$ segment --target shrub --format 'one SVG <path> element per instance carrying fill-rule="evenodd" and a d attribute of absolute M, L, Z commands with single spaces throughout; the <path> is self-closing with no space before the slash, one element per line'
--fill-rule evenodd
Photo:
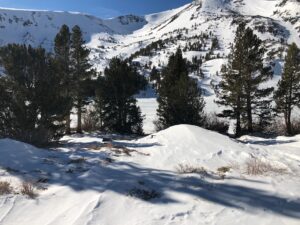
<path fill-rule="evenodd" d="M 204 123 L 204 128 L 210 130 L 215 131 L 220 133 L 225 134 L 228 132 L 229 127 L 229 123 L 223 119 L 218 118 L 216 114 L 207 114 Z"/>
<path fill-rule="evenodd" d="M 285 124 L 283 119 L 276 119 L 278 120 L 274 120 L 272 124 L 264 129 L 263 131 L 266 133 L 272 134 L 273 135 L 280 136 L 287 135 L 287 133 L 286 124 Z M 298 118 L 294 118 L 292 121 L 292 128 L 293 134 L 300 134 L 300 119 Z"/>
<path fill-rule="evenodd" d="M 21 188 L 21 194 L 28 196 L 28 197 L 33 199 L 37 197 L 37 195 L 35 191 L 35 188 L 33 184 L 29 182 L 23 182 Z"/>
<path fill-rule="evenodd" d="M 98 128 L 98 117 L 96 111 L 92 110 L 88 110 L 88 112 L 84 114 L 82 120 L 83 118 L 82 129 L 85 131 L 89 132 L 96 131 Z"/>
<path fill-rule="evenodd" d="M 265 162 L 260 159 L 254 158 L 252 158 L 247 161 L 246 162 L 246 173 L 249 175 L 263 175 L 263 174 L 271 172 L 279 174 L 286 172 L 286 170 L 285 169 L 276 167 L 267 162 Z"/>
<path fill-rule="evenodd" d="M 5 181 L 0 181 L 0 196 L 2 195 L 11 194 L 13 189 L 12 188 L 9 182 Z"/>
<path fill-rule="evenodd" d="M 226 173 L 230 171 L 231 169 L 231 167 L 221 167 L 217 169 L 218 173 Z"/>

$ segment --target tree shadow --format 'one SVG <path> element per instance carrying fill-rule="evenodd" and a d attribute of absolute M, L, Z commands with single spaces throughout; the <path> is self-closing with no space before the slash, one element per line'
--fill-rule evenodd
<path fill-rule="evenodd" d="M 257 210 L 265 210 L 277 214 L 300 219 L 300 199 L 296 200 L 291 200 L 286 197 L 273 194 L 264 190 L 250 187 L 257 181 L 251 180 L 244 180 L 245 186 L 227 183 L 228 181 L 216 181 L 214 177 L 198 175 L 180 175 L 171 171 L 148 168 L 132 162 L 128 162 L 123 158 L 119 161 L 117 157 L 110 161 L 104 161 L 108 158 L 112 157 L 109 152 L 100 152 L 83 150 L 83 145 L 67 151 L 63 149 L 47 150 L 36 149 L 28 145 L 19 143 L 16 147 L 21 149 L 5 152 L 5 160 L 0 160 L 0 166 L 4 168 L 10 167 L 16 170 L 7 172 L 24 180 L 37 180 L 42 177 L 46 177 L 49 180 L 47 185 L 60 185 L 69 187 L 75 191 L 79 192 L 88 190 L 92 190 L 100 192 L 111 191 L 123 195 L 127 195 L 132 189 L 137 188 L 145 190 L 154 190 L 158 193 L 160 193 L 160 197 L 149 201 L 149 204 L 167 204 L 182 201 L 176 198 L 174 194 L 169 195 L 170 192 L 184 194 L 220 205 L 233 208 L 245 210 L 245 209 L 251 213 Z M 73 158 L 85 158 L 81 163 L 71 163 Z M 26 151 L 26 157 L 21 157 L 15 153 L 19 151 Z M 251 182 L 251 185 L 246 186 L 247 182 Z M 232 180 L 236 178 L 229 178 Z"/>
<path fill-rule="evenodd" d="M 241 141 L 242 143 L 247 144 L 252 144 L 268 146 L 269 145 L 286 144 L 293 143 L 297 141 L 291 140 L 284 140 L 286 141 L 282 140 L 270 139 L 266 139 L 264 140 L 255 140 Z"/>

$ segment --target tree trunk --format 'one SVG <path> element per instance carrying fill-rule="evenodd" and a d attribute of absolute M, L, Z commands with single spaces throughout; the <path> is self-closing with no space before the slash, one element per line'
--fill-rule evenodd
<path fill-rule="evenodd" d="M 77 131 L 75 132 L 80 133 L 82 133 L 82 116 L 81 103 L 82 105 L 81 100 L 78 101 L 77 114 Z"/>
<path fill-rule="evenodd" d="M 236 124 L 236 128 L 235 135 L 236 137 L 240 137 L 241 135 L 241 124 L 240 113 L 237 113 L 236 121 L 237 119 Z"/>
<path fill-rule="evenodd" d="M 253 126 L 252 111 L 252 106 L 250 96 L 250 94 L 248 94 L 247 99 L 247 120 L 248 132 L 251 133 L 253 132 Z"/>
<path fill-rule="evenodd" d="M 240 97 L 238 97 L 237 104 L 236 119 L 236 126 L 235 135 L 236 137 L 240 137 L 241 135 L 241 119 L 240 104 L 241 104 L 240 101 Z"/>
<path fill-rule="evenodd" d="M 66 121 L 66 132 L 64 132 L 68 135 L 71 134 L 71 123 L 70 112 L 67 116 Z"/>
<path fill-rule="evenodd" d="M 287 134 L 290 136 L 294 135 L 293 134 L 291 120 L 291 110 L 289 109 L 287 113 L 286 120 L 286 124 Z"/>

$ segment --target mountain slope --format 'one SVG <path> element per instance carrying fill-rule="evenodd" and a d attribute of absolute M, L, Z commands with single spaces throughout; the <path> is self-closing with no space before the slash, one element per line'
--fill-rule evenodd
<path fill-rule="evenodd" d="M 76 25 L 79 25 L 83 30 L 86 40 L 90 41 L 92 35 L 94 34 L 103 32 L 111 35 L 119 33 L 124 34 L 130 33 L 134 30 L 141 28 L 146 22 L 143 18 L 130 15 L 107 20 L 103 20 L 92 16 L 79 13 L 60 12 L 40 11 L 12 10 L 13 9 L 0 9 L 0 45 L 5 45 L 9 43 L 20 43 L 29 44 L 36 46 L 41 45 L 51 51 L 53 45 L 53 41 L 55 36 L 63 24 L 67 24 L 71 28 Z"/>

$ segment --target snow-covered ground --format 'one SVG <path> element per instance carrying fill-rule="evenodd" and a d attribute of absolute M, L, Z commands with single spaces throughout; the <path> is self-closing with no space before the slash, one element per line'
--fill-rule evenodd
<path fill-rule="evenodd" d="M 50 149 L 39 149 L 29 145 L 8 139 L 0 139 L 0 181 L 9 181 L 14 188 L 15 193 L 7 195 L 0 196 L 0 224 L 8 225 L 164 225 L 238 224 L 277 225 L 298 225 L 300 221 L 300 136 L 288 138 L 280 137 L 273 139 L 265 139 L 246 136 L 237 141 L 216 133 L 192 126 L 179 125 L 141 139 L 131 140 L 115 136 L 113 143 L 104 145 L 102 134 L 63 137 L 61 146 Z M 20 183 L 25 180 L 36 184 L 38 197 L 30 199 L 20 194 Z M 262 174 L 252 175 L 247 173 L 247 165 L 255 159 L 267 167 Z M 195 173 L 178 173 L 179 164 L 186 170 L 187 164 Z M 228 167 L 228 172 L 218 172 L 219 167 Z"/>

